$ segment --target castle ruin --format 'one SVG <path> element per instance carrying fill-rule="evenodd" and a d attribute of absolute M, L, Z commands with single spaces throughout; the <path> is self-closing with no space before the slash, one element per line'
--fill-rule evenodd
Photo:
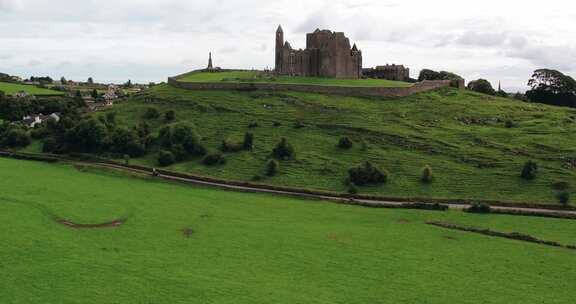
<path fill-rule="evenodd" d="M 276 48 L 275 71 L 277 75 L 299 76 L 324 77 L 350 79 L 358 79 L 362 77 L 362 53 L 355 44 L 351 48 L 349 39 L 341 32 L 333 32 L 329 30 L 323 30 L 317 29 L 315 32 L 307 34 L 307 38 L 306 49 L 294 50 L 288 41 L 284 41 L 283 29 L 279 26 L 276 33 Z"/>

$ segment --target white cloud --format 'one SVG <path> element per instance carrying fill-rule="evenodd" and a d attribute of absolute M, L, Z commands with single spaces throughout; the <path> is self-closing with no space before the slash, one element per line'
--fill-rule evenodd
<path fill-rule="evenodd" d="M 138 81 L 162 81 L 166 76 L 205 66 L 208 51 L 213 51 L 216 65 L 233 68 L 265 68 L 273 65 L 274 32 L 279 22 L 284 26 L 286 38 L 296 47 L 305 47 L 305 32 L 313 31 L 317 27 L 343 31 L 363 50 L 366 66 L 388 63 L 401 63 L 410 67 L 414 76 L 422 68 L 453 70 L 469 79 L 484 77 L 495 83 L 502 79 L 505 87 L 522 88 L 534 68 L 546 67 L 560 69 L 570 74 L 576 73 L 576 46 L 572 41 L 576 34 L 573 21 L 576 17 L 576 3 L 559 0 L 549 0 L 545 6 L 534 0 L 522 2 L 487 0 L 472 9 L 465 3 L 455 0 L 432 1 L 368 0 L 243 0 L 190 1 L 186 0 L 58 0 L 0 0 L 0 36 L 2 71 L 22 75 L 43 74 L 81 79 L 91 76 L 103 80 L 123 81 L 128 78 Z"/>

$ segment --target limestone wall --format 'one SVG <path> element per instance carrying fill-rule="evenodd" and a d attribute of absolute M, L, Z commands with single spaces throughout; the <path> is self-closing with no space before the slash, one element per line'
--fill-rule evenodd
<path fill-rule="evenodd" d="M 333 86 L 307 85 L 272 83 L 243 83 L 221 82 L 201 83 L 203 82 L 185 82 L 179 81 L 175 78 L 169 78 L 167 83 L 173 87 L 190 90 L 231 90 L 246 91 L 261 90 L 284 91 L 292 91 L 350 96 L 389 97 L 403 97 L 418 93 L 451 86 L 451 81 L 447 80 L 429 81 L 425 81 L 417 83 L 410 87 L 402 88 L 372 87 L 351 87 Z"/>

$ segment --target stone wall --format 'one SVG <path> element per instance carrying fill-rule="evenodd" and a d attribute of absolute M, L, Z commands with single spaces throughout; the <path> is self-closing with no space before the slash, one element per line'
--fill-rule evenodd
<path fill-rule="evenodd" d="M 307 85 L 272 83 L 242 83 L 220 82 L 203 83 L 201 82 L 185 82 L 179 81 L 175 78 L 169 78 L 167 83 L 173 87 L 190 90 L 231 90 L 246 91 L 261 90 L 284 91 L 290 91 L 352 96 L 377 97 L 403 97 L 440 88 L 452 86 L 451 81 L 447 80 L 425 81 L 417 83 L 410 87 L 400 88 L 376 87 L 351 87 L 333 86 Z"/>

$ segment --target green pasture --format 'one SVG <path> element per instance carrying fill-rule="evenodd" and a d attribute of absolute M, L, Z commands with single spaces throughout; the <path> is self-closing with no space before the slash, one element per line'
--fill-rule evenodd
<path fill-rule="evenodd" d="M 454 211 L 445 213 L 366 208 L 258 194 L 237 193 L 156 181 L 148 177 L 135 178 L 120 173 L 78 166 L 0 159 L 0 178 L 3 184 L 0 199 L 0 270 L 0 303 L 165 303 L 170 304 L 187 303 L 347 303 L 572 303 L 576 293 L 571 287 L 576 279 L 576 254 L 572 251 L 517 241 L 441 229 L 424 224 L 429 219 L 529 234 L 574 245 L 576 222 L 568 220 L 466 214 Z M 118 228 L 78 230 L 55 223 L 49 214 L 78 223 L 99 223 L 125 217 L 126 222 Z"/>
<path fill-rule="evenodd" d="M 39 88 L 35 86 L 11 83 L 0 82 L 0 91 L 3 91 L 7 95 L 11 95 L 18 92 L 23 91 L 31 95 L 63 95 L 63 92 L 47 89 Z"/>

